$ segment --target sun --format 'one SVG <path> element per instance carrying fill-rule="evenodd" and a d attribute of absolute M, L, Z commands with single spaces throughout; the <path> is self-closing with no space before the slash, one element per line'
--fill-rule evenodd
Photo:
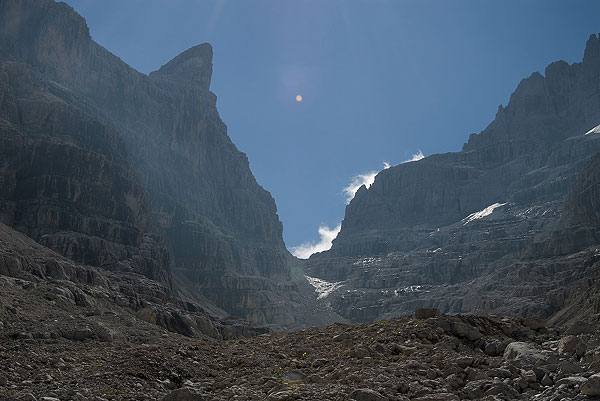
<path fill-rule="evenodd" d="M 300 102 L 304 99 L 303 98 L 299 93 L 296 97 L 296 101 L 299 102 Z"/>

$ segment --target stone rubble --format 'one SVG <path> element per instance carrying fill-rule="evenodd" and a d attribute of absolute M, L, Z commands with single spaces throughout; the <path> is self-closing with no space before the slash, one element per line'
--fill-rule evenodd
<path fill-rule="evenodd" d="M 336 400 L 373 401 L 508 400 L 592 400 L 600 395 L 600 335 L 596 333 L 565 334 L 565 330 L 540 324 L 533 326 L 521 318 L 450 315 L 424 319 L 402 317 L 360 325 L 341 324 L 292 332 L 262 334 L 254 337 L 225 340 L 185 337 L 138 318 L 128 308 L 99 306 L 97 312 L 64 300 L 48 300 L 37 290 L 23 291 L 21 286 L 4 282 L 1 288 L 0 320 L 5 328 L 0 335 L 0 400 L 199 400 Z"/>

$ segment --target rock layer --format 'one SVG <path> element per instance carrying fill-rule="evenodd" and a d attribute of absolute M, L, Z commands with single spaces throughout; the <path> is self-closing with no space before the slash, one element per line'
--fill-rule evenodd
<path fill-rule="evenodd" d="M 0 4 L 0 54 L 5 64 L 11 63 L 40 82 L 34 89 L 22 78 L 5 80 L 4 108 L 11 117 L 3 127 L 3 134 L 12 145 L 3 148 L 10 157 L 3 162 L 2 177 L 3 220 L 75 260 L 102 265 L 130 258 L 132 246 L 157 257 L 162 270 L 158 275 L 168 276 L 169 264 L 154 234 L 160 235 L 170 255 L 171 270 L 181 291 L 198 300 L 209 300 L 229 312 L 257 323 L 290 326 L 303 324 L 300 310 L 315 297 L 311 293 L 305 294 L 302 274 L 291 275 L 294 260 L 285 248 L 275 203 L 270 194 L 258 185 L 249 168 L 248 160 L 232 143 L 216 109 L 216 97 L 209 89 L 212 67 L 212 47 L 206 43 L 187 50 L 148 76 L 134 70 L 92 40 L 84 20 L 65 4 L 44 0 L 37 2 L 7 0 Z M 30 153 L 35 155 L 32 162 L 40 171 L 28 173 L 18 160 L 31 160 Z M 33 142 L 36 135 L 48 138 L 41 154 Z M 104 224 L 84 220 L 100 208 Z M 64 117 L 49 116 L 49 107 L 65 109 Z M 83 190 L 85 185 L 103 187 L 109 194 Z M 10 86 L 17 85 L 33 99 L 23 102 L 19 90 Z M 87 201 L 90 208 L 69 212 Z M 30 205 L 28 200 L 35 196 L 42 205 Z M 38 130 L 22 128 L 28 123 L 39 126 Z M 58 143 L 58 137 L 66 137 L 73 143 Z M 72 121 L 78 113 L 84 115 L 83 121 Z M 104 140 L 100 150 L 92 147 Z M 78 213 L 86 217 L 71 217 Z"/>
<path fill-rule="evenodd" d="M 341 231 L 329 251 L 311 256 L 307 264 L 308 275 L 336 283 L 336 289 L 327 297 L 333 309 L 349 319 L 361 322 L 414 311 L 418 308 L 439 308 L 444 312 L 469 312 L 551 316 L 567 306 L 596 266 L 594 245 L 598 244 L 597 225 L 597 156 L 593 156 L 600 145 L 600 134 L 595 128 L 600 122 L 600 39 L 593 34 L 587 42 L 583 62 L 570 65 L 561 61 L 547 66 L 544 76 L 536 72 L 521 82 L 505 107 L 500 107 L 494 121 L 482 133 L 471 135 L 461 152 L 434 155 L 387 169 L 379 173 L 370 188 L 361 187 L 347 208 Z"/>

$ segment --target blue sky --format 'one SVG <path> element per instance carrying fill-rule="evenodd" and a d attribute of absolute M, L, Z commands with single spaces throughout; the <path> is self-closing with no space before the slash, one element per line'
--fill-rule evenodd
<path fill-rule="evenodd" d="M 217 107 L 235 145 L 249 156 L 251 168 L 259 183 L 274 196 L 284 228 L 284 238 L 288 248 L 319 240 L 318 226 L 336 227 L 343 218 L 346 198 L 343 190 L 356 175 L 382 169 L 384 161 L 396 165 L 421 150 L 425 155 L 460 150 L 470 133 L 482 131 L 493 118 L 499 104 L 506 104 L 518 81 L 554 61 L 580 62 L 588 35 L 600 32 L 600 2 L 592 0 L 467 0 L 346 0 L 68 0 L 69 4 L 87 19 L 93 39 L 139 71 L 148 74 L 193 45 L 209 41 L 214 47 L 212 90 L 218 97 Z M 300 103 L 295 100 L 298 93 L 304 98 Z"/>

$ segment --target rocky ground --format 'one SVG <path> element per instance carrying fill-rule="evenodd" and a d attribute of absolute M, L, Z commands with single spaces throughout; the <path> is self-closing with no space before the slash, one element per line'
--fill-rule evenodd
<path fill-rule="evenodd" d="M 223 340 L 192 338 L 173 333 L 141 319 L 129 308 L 80 307 L 55 290 L 57 282 L 36 282 L 0 276 L 0 400 L 148 400 L 152 399 L 179 400 L 452 400 L 467 399 L 500 400 L 524 399 L 539 400 L 582 400 L 600 396 L 600 336 L 591 325 L 580 323 L 563 330 L 547 327 L 539 320 L 462 315 L 423 319 L 406 317 L 360 325 L 340 324 L 294 332 L 265 334 L 245 339 Z"/>

